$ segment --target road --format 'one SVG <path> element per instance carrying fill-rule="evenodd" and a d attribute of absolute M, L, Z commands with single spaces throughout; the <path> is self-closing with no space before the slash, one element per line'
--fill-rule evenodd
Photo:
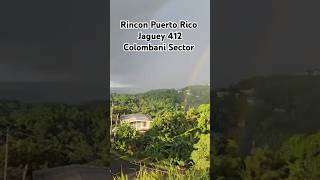
<path fill-rule="evenodd" d="M 121 172 L 126 175 L 127 175 L 129 180 L 133 180 L 136 176 L 136 174 L 139 170 L 141 168 L 137 165 L 133 164 L 126 160 L 124 160 L 118 157 L 114 157 L 114 158 L 110 165 L 110 172 L 112 176 L 116 176 L 121 174 Z"/>

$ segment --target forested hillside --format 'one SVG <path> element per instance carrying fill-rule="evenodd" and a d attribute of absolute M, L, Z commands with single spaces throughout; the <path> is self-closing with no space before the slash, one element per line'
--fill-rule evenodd
<path fill-rule="evenodd" d="M 294 134 L 309 133 L 313 133 L 318 131 L 320 127 L 319 114 L 320 116 L 320 76 L 300 76 L 285 76 L 257 77 L 242 81 L 238 84 L 229 89 L 229 94 L 221 98 L 217 97 L 217 108 L 222 108 L 223 112 L 217 112 L 217 117 L 223 127 L 222 131 L 227 132 L 230 136 L 239 137 L 239 135 L 245 136 L 243 140 L 254 142 L 258 145 L 267 144 L 273 146 L 279 145 L 284 140 Z M 235 130 L 230 129 L 235 128 Z"/>
<path fill-rule="evenodd" d="M 17 101 L 0 101 L 0 155 L 1 163 L 4 160 L 5 138 L 8 131 L 8 145 L 9 149 L 8 154 L 8 179 L 21 179 L 23 170 L 27 166 L 28 178 L 31 178 L 31 174 L 33 170 L 72 164 L 82 164 L 109 165 L 109 153 L 110 147 L 108 126 L 105 115 L 106 111 L 105 107 L 107 103 L 101 102 L 97 102 L 80 105 L 50 104 L 31 104 L 21 103 Z M 2 177 L 4 163 L 2 163 L 0 165 L 0 176 Z"/>
<path fill-rule="evenodd" d="M 142 113 L 147 114 L 153 117 L 158 113 L 159 113 L 161 109 L 171 108 L 176 109 L 178 106 L 187 109 L 192 107 L 196 107 L 202 104 L 208 104 L 210 101 L 210 87 L 206 85 L 199 85 L 197 86 L 191 86 L 176 90 L 177 89 L 164 89 L 152 90 L 144 93 L 134 94 L 121 94 L 113 93 L 111 96 L 111 100 L 114 104 L 114 110 L 118 110 L 116 109 L 119 108 L 123 111 L 121 114 L 137 113 Z"/>
<path fill-rule="evenodd" d="M 320 76 L 314 75 L 300 74 L 302 75 L 281 75 L 265 77 L 256 77 L 244 80 L 228 88 L 224 89 L 216 90 L 215 95 L 214 108 L 214 117 L 215 143 L 212 147 L 215 151 L 216 160 L 212 159 L 215 169 L 215 176 L 220 178 L 235 179 L 243 178 L 241 179 L 320 179 L 320 169 L 319 162 L 320 156 L 318 153 L 320 145 L 319 131 L 320 127 Z"/>
<path fill-rule="evenodd" d="M 152 120 L 151 128 L 144 133 L 141 133 L 127 123 L 116 124 L 113 128 L 113 140 L 112 147 L 113 151 L 124 156 L 133 161 L 140 161 L 147 165 L 159 169 L 163 171 L 143 171 L 139 173 L 138 179 L 161 179 L 168 178 L 183 179 L 187 178 L 192 179 L 209 179 L 210 149 L 210 113 L 209 94 L 210 90 L 209 86 L 191 86 L 179 90 L 171 89 L 154 90 L 144 93 L 131 95 L 127 94 L 112 94 L 111 99 L 111 106 L 112 118 L 116 119 L 121 115 L 135 113 L 144 114 L 150 116 Z"/>

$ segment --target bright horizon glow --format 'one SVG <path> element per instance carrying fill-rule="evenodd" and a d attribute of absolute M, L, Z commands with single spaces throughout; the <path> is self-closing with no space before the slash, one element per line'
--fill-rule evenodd
<path fill-rule="evenodd" d="M 114 81 L 110 81 L 110 87 L 113 88 L 121 88 L 132 87 L 132 85 L 128 84 L 123 84 L 119 82 Z"/>

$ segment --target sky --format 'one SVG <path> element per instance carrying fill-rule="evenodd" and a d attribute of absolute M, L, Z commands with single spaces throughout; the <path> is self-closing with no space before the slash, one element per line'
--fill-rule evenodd
<path fill-rule="evenodd" d="M 0 99 L 20 99 L 28 101 L 65 101 L 101 99 L 105 99 L 108 95 L 108 82 L 107 72 L 108 72 L 106 51 L 107 47 L 107 29 L 106 6 L 104 1 L 96 1 L 72 0 L 58 0 L 52 1 L 34 0 L 30 1 L 18 0 L 12 1 L 0 1 L 0 20 L 1 24 L 0 33 Z"/>
<path fill-rule="evenodd" d="M 320 12 L 317 7 L 320 5 L 320 1 L 300 1 L 298 0 L 284 1 L 271 0 L 273 1 L 216 1 L 213 11 L 214 31 L 212 32 L 213 36 L 213 49 L 212 60 L 213 86 L 218 87 L 225 87 L 242 79 L 257 75 L 288 74 L 292 74 L 301 73 L 310 68 L 320 67 L 320 27 L 319 20 Z"/>
<path fill-rule="evenodd" d="M 197 1 L 189 0 L 167 0 L 163 1 L 153 0 L 138 0 L 134 1 L 128 0 L 111 0 L 111 30 L 110 81 L 111 88 L 124 88 L 137 91 L 146 91 L 151 89 L 174 88 L 181 88 L 189 85 L 210 84 L 210 0 L 204 0 Z M 152 20 L 163 21 L 173 21 L 186 20 L 198 22 L 199 28 L 192 30 L 187 30 L 183 31 L 183 41 L 174 43 L 196 44 L 195 51 L 186 53 L 176 52 L 172 53 L 158 52 L 136 53 L 122 51 L 122 44 L 126 42 L 130 43 L 137 42 L 135 39 L 140 30 L 120 30 L 119 25 L 119 21 L 124 19 L 131 21 L 148 21 Z M 170 32 L 167 30 L 145 30 L 142 32 L 165 33 Z"/>
<path fill-rule="evenodd" d="M 107 52 L 107 37 L 108 21 L 106 17 L 107 11 L 105 1 L 59 0 L 52 1 L 34 0 L 30 1 L 20 0 L 0 1 L 0 98 L 45 101 L 57 100 L 62 101 L 78 101 L 96 99 L 103 99 L 109 96 L 109 76 L 108 71 L 110 70 L 111 86 L 119 88 L 140 88 L 144 90 L 158 88 L 179 88 L 189 84 L 206 84 L 209 80 L 210 64 L 213 77 L 211 86 L 226 86 L 247 77 L 261 74 L 265 75 L 279 73 L 299 73 L 314 67 L 320 67 L 320 26 L 318 22 L 320 1 L 301 1 L 297 0 L 285 1 L 215 1 L 211 22 L 214 27 L 209 35 L 209 0 L 194 1 L 190 0 L 137 0 L 133 1 L 125 0 L 111 0 L 111 49 L 110 62 L 112 67 L 108 67 L 109 59 Z M 126 40 L 131 41 L 136 32 L 125 33 L 119 30 L 119 18 L 127 18 L 131 20 L 147 19 L 171 20 L 185 18 L 199 22 L 199 30 L 191 32 L 185 32 L 186 42 L 194 42 L 197 46 L 197 51 L 191 54 L 126 54 L 121 51 L 121 43 Z M 208 49 L 210 46 L 214 47 L 211 55 Z M 209 36 L 213 36 L 213 41 L 209 44 Z"/>

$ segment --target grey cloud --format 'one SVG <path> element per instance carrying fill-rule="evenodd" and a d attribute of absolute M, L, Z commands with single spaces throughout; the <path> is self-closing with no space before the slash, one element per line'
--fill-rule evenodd
<path fill-rule="evenodd" d="M 114 28 L 111 32 L 111 80 L 120 82 L 124 84 L 133 84 L 142 91 L 149 89 L 160 88 L 180 88 L 187 85 L 194 84 L 207 84 L 210 80 L 210 55 L 203 56 L 210 46 L 210 23 L 209 0 L 193 1 L 177 0 L 167 1 L 160 6 L 154 1 L 149 1 L 146 3 L 143 1 L 135 1 L 137 7 L 143 6 L 143 3 L 150 7 L 156 7 L 155 11 L 148 11 L 139 16 L 135 14 L 135 9 L 130 9 L 128 5 L 126 9 L 115 9 L 122 7 L 117 0 L 112 0 L 110 5 L 114 4 L 114 8 L 112 8 L 111 13 Z M 131 21 L 148 21 L 152 19 L 163 21 L 175 21 L 184 20 L 195 21 L 199 23 L 199 28 L 195 30 L 185 30 L 183 42 L 189 44 L 196 44 L 196 50 L 191 53 L 129 53 L 121 51 L 123 42 L 135 42 L 138 30 L 129 30 L 125 31 L 119 29 L 119 21 L 122 19 L 127 19 Z M 126 10 L 128 14 L 133 13 L 133 16 L 122 15 L 118 12 Z M 153 29 L 152 32 L 160 32 Z M 169 32 L 169 30 L 161 31 L 162 32 Z M 130 3 L 131 1 L 120 1 Z"/>

